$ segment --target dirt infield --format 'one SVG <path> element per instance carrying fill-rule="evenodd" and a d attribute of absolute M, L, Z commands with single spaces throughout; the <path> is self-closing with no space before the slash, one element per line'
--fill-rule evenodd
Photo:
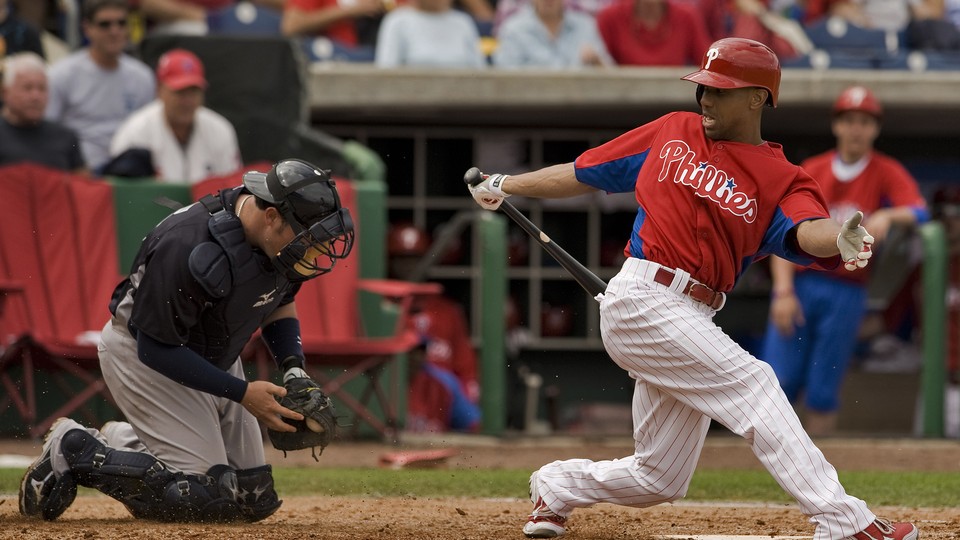
<path fill-rule="evenodd" d="M 441 538 L 475 539 L 524 538 L 519 530 L 531 505 L 526 500 L 437 499 L 409 497 L 380 498 L 358 497 L 287 497 L 278 513 L 261 523 L 239 526 L 157 524 L 133 520 L 120 504 L 104 496 L 83 496 L 55 523 L 27 521 L 19 516 L 15 495 L 0 496 L 0 539 L 78 538 L 112 540 L 193 538 L 207 540 L 260 538 L 372 539 L 415 540 Z M 727 534 L 734 535 L 812 535 L 813 528 L 794 505 L 708 504 L 681 503 L 644 509 L 633 509 L 602 505 L 577 511 L 569 523 L 569 539 L 649 539 L 661 535 Z M 576 456 L 603 459 L 627 455 L 632 451 L 628 440 L 583 441 L 573 440 L 531 440 L 447 439 L 410 443 L 403 448 L 459 447 L 460 452 L 445 465 L 456 468 L 535 468 L 548 461 Z M 960 467 L 960 443 L 937 441 L 911 441 L 823 440 L 818 445 L 840 470 L 955 471 Z M 278 466 L 337 467 L 376 467 L 382 454 L 399 448 L 373 443 L 344 443 L 330 446 L 317 464 L 305 453 L 291 454 L 286 460 L 271 451 L 270 460 Z M 873 508 L 879 514 L 896 519 L 910 519 L 921 527 L 923 540 L 960 539 L 960 509 Z M 742 440 L 726 437 L 709 437 L 699 465 L 705 468 L 756 468 L 760 467 Z M 0 453 L 34 455 L 40 450 L 35 442 L 0 442 Z"/>

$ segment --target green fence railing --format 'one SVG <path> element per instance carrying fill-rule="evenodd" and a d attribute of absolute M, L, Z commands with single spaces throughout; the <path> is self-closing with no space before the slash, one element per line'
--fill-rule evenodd
<path fill-rule="evenodd" d="M 922 283 L 923 297 L 922 320 L 922 365 L 921 388 L 923 419 L 923 436 L 928 437 L 943 437 L 945 433 L 944 410 L 946 380 L 945 353 L 947 336 L 946 309 L 947 275 L 947 250 L 944 226 L 936 221 L 921 226 L 920 231 L 923 244 Z"/>
<path fill-rule="evenodd" d="M 482 431 L 489 435 L 500 435 L 506 426 L 507 412 L 506 379 L 507 375 L 504 312 L 507 293 L 507 256 L 506 247 L 507 223 L 505 217 L 489 212 L 476 212 L 474 238 L 480 246 L 475 252 L 480 254 L 479 280 L 481 311 L 480 383 L 481 387 Z"/>

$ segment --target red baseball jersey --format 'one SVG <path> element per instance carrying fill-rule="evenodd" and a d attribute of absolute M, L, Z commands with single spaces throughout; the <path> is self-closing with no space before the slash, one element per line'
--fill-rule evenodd
<path fill-rule="evenodd" d="M 863 211 L 866 220 L 872 212 L 882 208 L 897 207 L 911 207 L 916 214 L 918 223 L 923 223 L 929 219 L 926 203 L 914 178 L 898 161 L 884 154 L 873 151 L 863 172 L 848 181 L 841 181 L 834 175 L 833 164 L 838 155 L 835 149 L 806 159 L 800 166 L 818 182 L 826 200 L 831 217 L 841 224 L 857 210 Z M 850 272 L 841 268 L 834 271 L 835 276 L 845 279 L 864 283 L 868 279 L 870 266 Z"/>
<path fill-rule="evenodd" d="M 684 2 L 667 1 L 664 15 L 654 28 L 649 28 L 635 19 L 633 0 L 622 0 L 607 6 L 597 14 L 596 21 L 597 27 L 611 56 L 618 65 L 663 66 L 698 65 L 705 50 L 709 49 L 712 39 L 705 25 L 704 17 L 697 8 Z"/>
<path fill-rule="evenodd" d="M 635 191 L 639 209 L 624 254 L 688 271 L 693 278 L 719 291 L 730 291 L 743 271 L 753 262 L 768 255 L 776 255 L 802 265 L 815 264 L 824 268 L 835 268 L 840 262 L 839 256 L 819 260 L 801 251 L 791 230 L 802 221 L 828 217 L 824 199 L 817 183 L 799 167 L 787 161 L 779 144 L 767 142 L 758 146 L 744 143 L 708 139 L 704 133 L 699 113 L 675 112 L 639 127 L 580 155 L 575 162 L 577 180 L 610 193 Z"/>
<path fill-rule="evenodd" d="M 473 402 L 479 398 L 479 386 L 477 380 L 477 360 L 463 308 L 457 303 L 443 296 L 428 296 L 417 300 L 419 312 L 411 317 L 411 326 L 426 343 L 426 361 L 454 373 L 461 382 L 465 392 Z"/>

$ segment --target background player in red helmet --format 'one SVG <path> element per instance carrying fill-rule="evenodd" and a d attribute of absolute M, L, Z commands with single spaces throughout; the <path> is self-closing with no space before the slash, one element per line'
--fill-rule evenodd
<path fill-rule="evenodd" d="M 475 431 L 480 427 L 481 413 L 478 405 L 480 388 L 477 378 L 477 360 L 463 308 L 452 300 L 440 295 L 431 295 L 417 298 L 412 308 L 413 313 L 410 323 L 421 339 L 421 348 L 410 355 L 410 378 L 408 391 L 406 429 L 413 432 Z M 388 238 L 388 253 L 390 257 L 390 271 L 396 278 L 405 278 L 430 247 L 431 239 L 425 231 L 407 222 L 392 226 Z"/>
<path fill-rule="evenodd" d="M 805 429 L 813 436 L 828 435 L 835 430 L 842 383 L 857 343 L 859 327 L 866 313 L 868 268 L 848 272 L 839 270 L 828 273 L 804 271 L 789 261 L 774 257 L 770 260 L 773 283 L 769 321 L 761 357 L 771 364 L 790 401 L 803 400 Z M 878 242 L 882 242 L 893 224 L 912 225 L 929 220 L 926 203 L 913 177 L 898 161 L 875 150 L 872 145 L 880 132 L 882 110 L 879 100 L 866 87 L 854 86 L 843 91 L 836 100 L 832 112 L 832 130 L 836 140 L 836 148 L 809 158 L 800 166 L 819 182 L 831 215 L 839 223 L 859 209 L 865 213 L 864 224 Z"/>
<path fill-rule="evenodd" d="M 575 161 L 513 176 L 491 175 L 470 190 L 478 204 L 496 210 L 505 196 L 566 197 L 595 191 L 634 192 L 639 207 L 632 229 L 625 232 L 627 261 L 600 296 L 601 334 L 609 356 L 635 380 L 633 407 L 635 454 L 614 460 L 569 459 L 546 464 L 530 476 L 530 493 L 534 508 L 522 530 L 529 538 L 561 536 L 572 510 L 603 502 L 643 508 L 683 498 L 687 490 L 712 419 L 747 440 L 759 460 L 816 525 L 814 540 L 869 539 L 916 540 L 919 531 L 911 524 L 879 520 L 862 500 L 845 493 L 835 470 L 805 432 L 769 365 L 747 353 L 711 320 L 742 273 L 754 260 L 773 254 L 805 265 L 864 267 L 871 254 L 872 237 L 860 225 L 859 215 L 841 225 L 831 219 L 816 181 L 786 159 L 780 146 L 761 137 L 761 115 L 766 106 L 776 106 L 780 77 L 779 59 L 765 44 L 740 38 L 726 38 L 713 43 L 705 52 L 699 70 L 683 78 L 696 83 L 701 114 L 682 112 L 668 114 L 581 154 Z"/>

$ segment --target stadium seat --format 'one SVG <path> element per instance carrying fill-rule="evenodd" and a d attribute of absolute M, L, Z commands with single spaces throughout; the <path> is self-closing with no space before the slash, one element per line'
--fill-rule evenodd
<path fill-rule="evenodd" d="M 97 347 L 100 331 L 109 317 L 107 306 L 113 290 L 121 278 L 117 269 L 117 245 L 111 187 L 107 184 L 34 165 L 14 165 L 0 169 L 0 211 L 4 216 L 4 225 L 0 234 L 0 281 L 6 282 L 4 308 L 0 316 L 0 380 L 6 392 L 0 399 L 0 410 L 5 410 L 12 403 L 31 437 L 38 437 L 45 433 L 56 418 L 80 412 L 95 426 L 99 420 L 93 407 L 101 398 L 113 402 L 100 375 Z M 60 390 L 51 391 L 43 386 L 48 380 Z"/>
<path fill-rule="evenodd" d="M 281 36 L 281 20 L 282 16 L 279 11 L 269 8 L 261 7 L 247 1 L 242 1 L 209 13 L 207 19 L 208 27 L 210 35 Z"/>
<path fill-rule="evenodd" d="M 805 30 L 816 50 L 812 56 L 820 56 L 811 60 L 811 65 L 816 68 L 867 69 L 907 69 L 903 32 L 896 32 L 863 28 L 852 24 L 839 17 L 825 17 L 806 26 Z"/>
<path fill-rule="evenodd" d="M 360 278 L 360 242 L 383 242 L 380 238 L 364 237 L 363 217 L 359 215 L 356 193 L 351 182 L 337 179 L 337 187 L 343 204 L 352 212 L 357 231 L 353 252 L 347 259 L 339 261 L 332 272 L 304 283 L 296 298 L 297 313 L 301 323 L 302 344 L 307 360 L 307 370 L 343 412 L 343 405 L 353 416 L 352 424 L 354 437 L 363 421 L 385 440 L 393 440 L 400 423 L 400 405 L 406 394 L 405 380 L 396 360 L 419 345 L 419 337 L 408 326 L 412 302 L 417 295 L 430 295 L 442 293 L 441 285 L 434 283 L 417 283 L 394 280 Z M 362 292 L 378 295 L 390 304 L 395 320 L 387 336 L 375 337 L 366 331 L 360 312 L 360 297 Z M 256 363 L 260 379 L 269 379 L 275 363 L 263 342 L 256 337 L 245 351 L 246 358 Z M 195 199 L 224 188 L 240 185 L 242 174 L 212 178 L 195 185 L 193 193 Z M 265 170 L 251 165 L 248 169 Z"/>
<path fill-rule="evenodd" d="M 911 54 L 922 54 L 926 61 L 925 66 L 926 70 L 960 71 L 960 51 L 916 51 Z"/>
<path fill-rule="evenodd" d="M 887 50 L 891 49 L 890 38 L 894 40 L 893 49 L 899 48 L 899 40 L 896 34 L 890 37 L 886 31 L 874 29 L 867 29 L 851 24 L 839 17 L 825 17 L 806 26 L 805 29 L 808 36 L 815 48 L 830 51 L 838 49 L 854 49 Z"/>

